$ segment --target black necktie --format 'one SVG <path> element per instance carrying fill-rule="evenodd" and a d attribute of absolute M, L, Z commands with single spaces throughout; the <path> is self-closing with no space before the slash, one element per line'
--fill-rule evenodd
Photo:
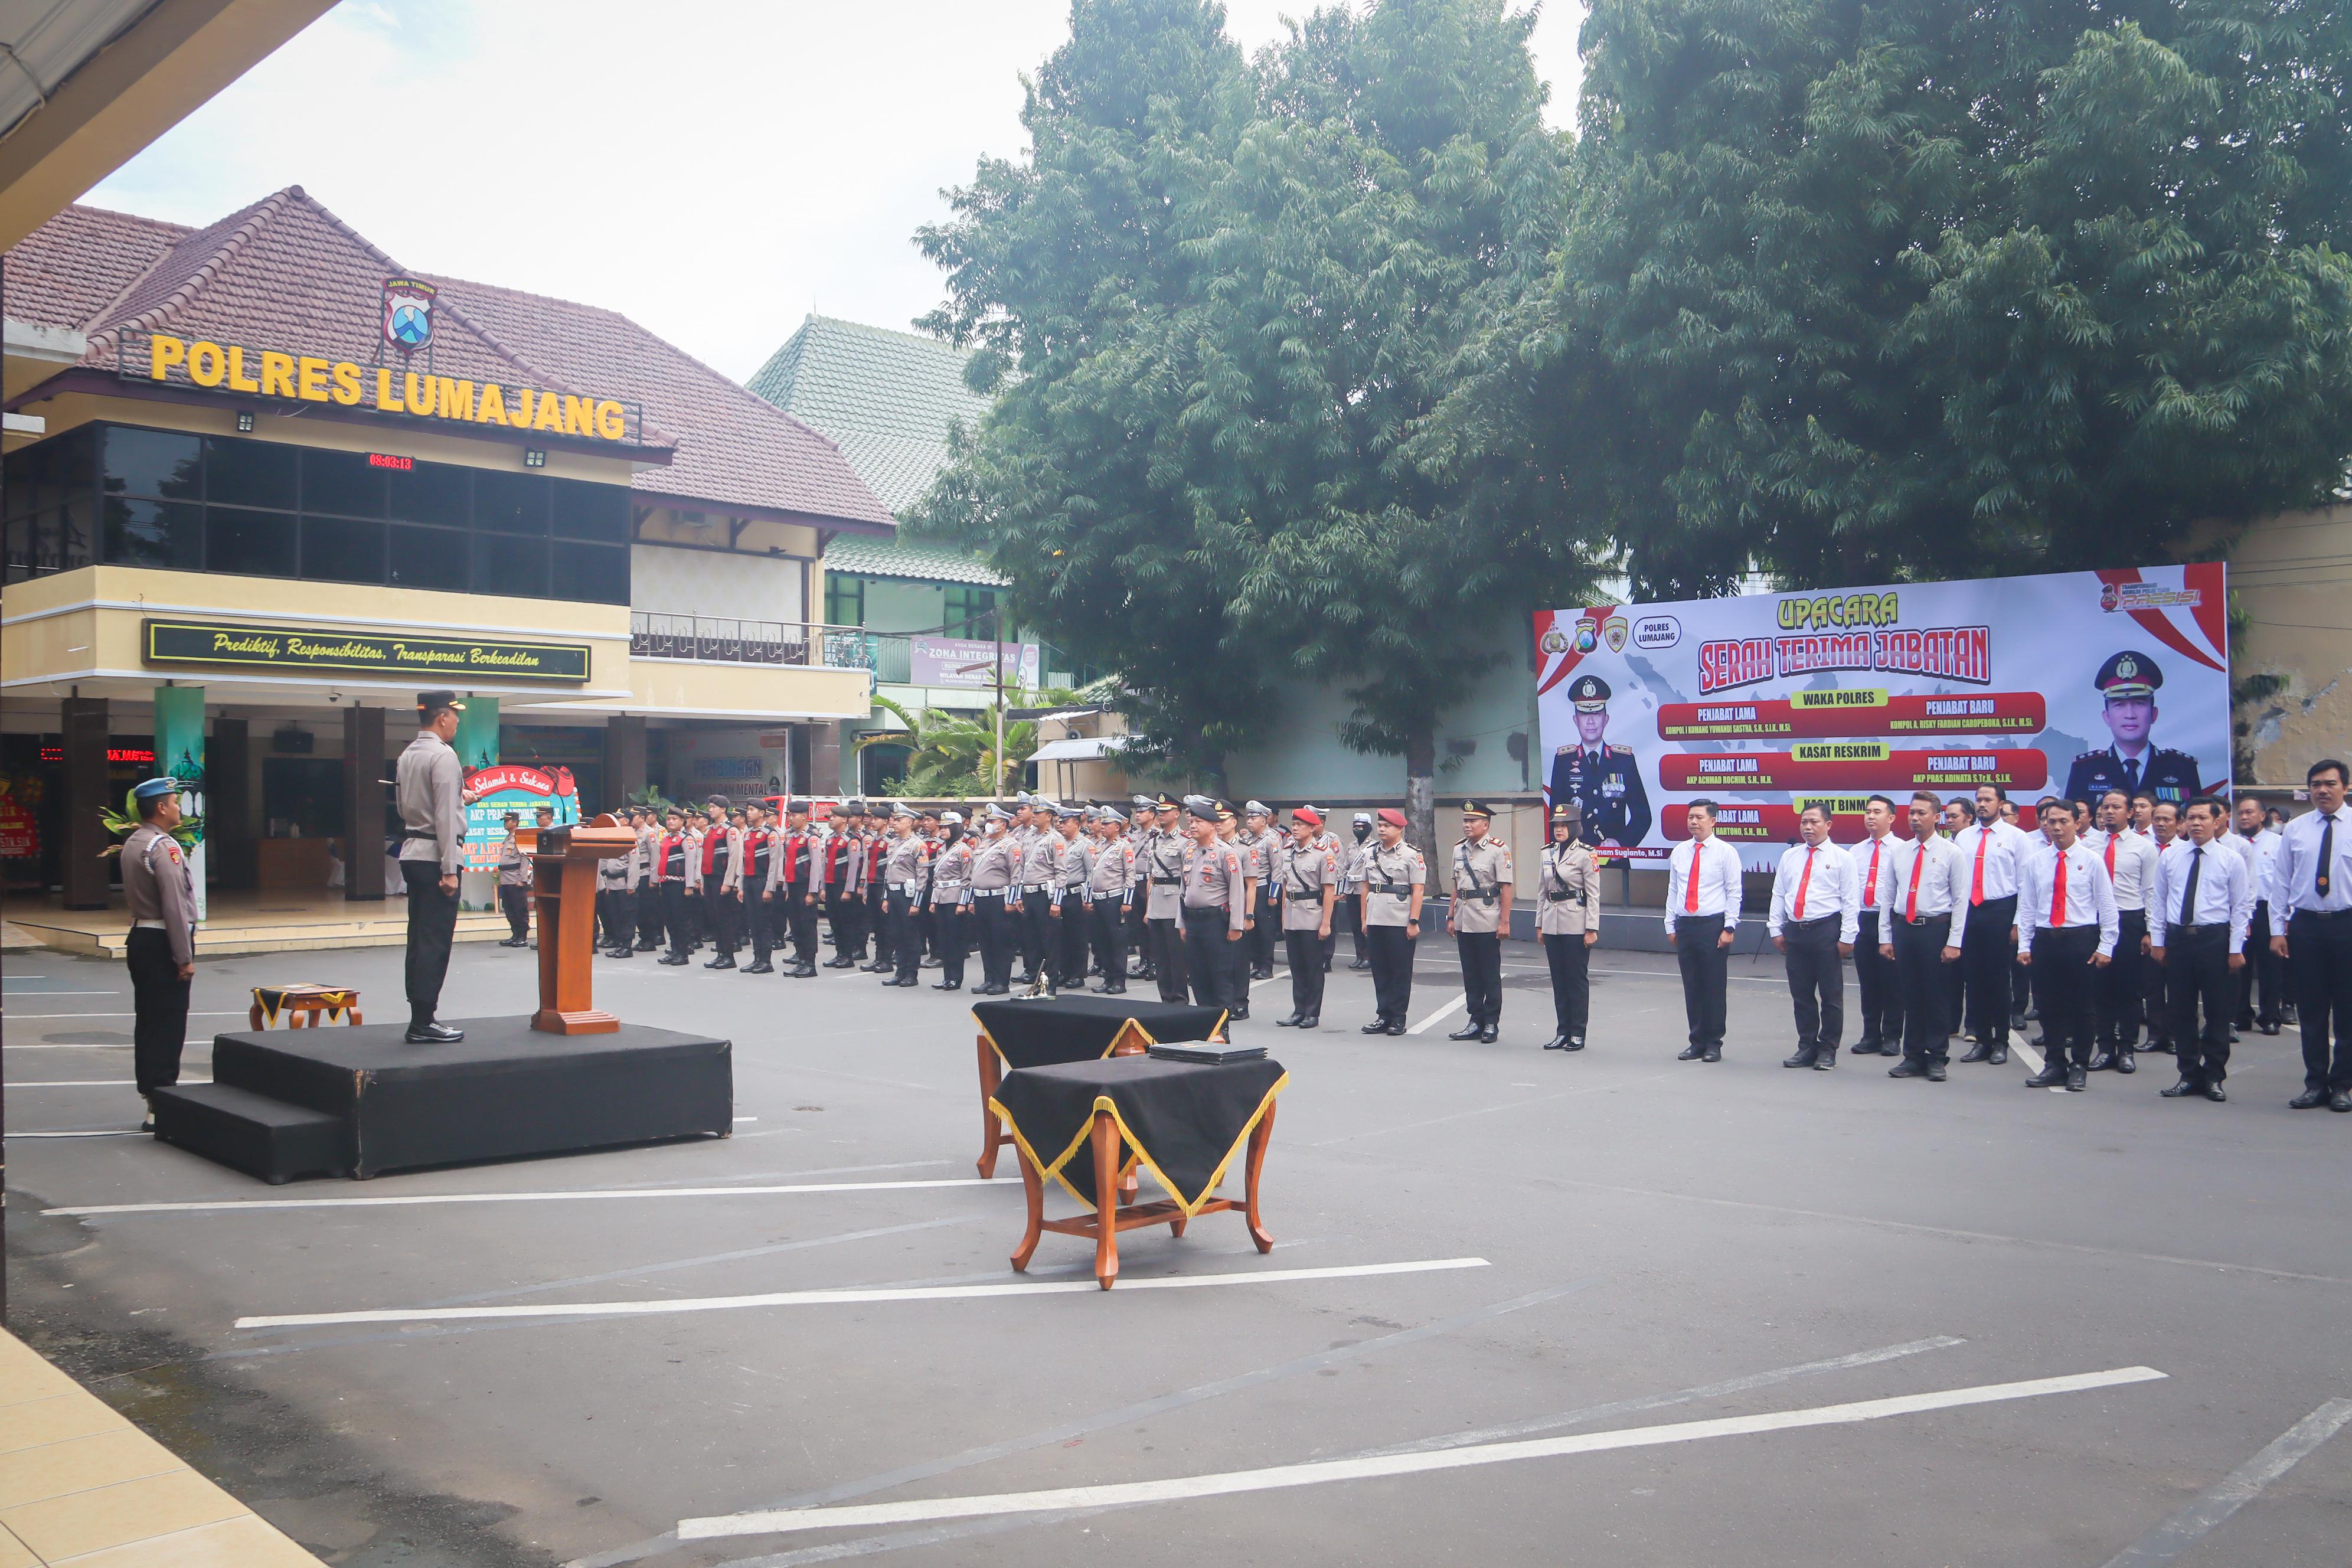
<path fill-rule="evenodd" d="M 2326 820 L 2321 837 L 2314 886 L 2315 896 L 2324 900 L 2330 891 L 2334 834 L 2336 824 L 2335 816 L 2331 814 Z"/>
<path fill-rule="evenodd" d="M 2192 849 L 2191 866 L 2184 885 L 2184 894 L 2179 923 L 2187 926 L 2194 924 L 2195 900 L 2201 867 L 2202 846 L 2194 846 Z"/>
<path fill-rule="evenodd" d="M 2140 764 L 2137 758 L 2124 762 L 2126 772 L 2126 788 L 2136 793 L 2137 786 L 2137 775 Z"/>

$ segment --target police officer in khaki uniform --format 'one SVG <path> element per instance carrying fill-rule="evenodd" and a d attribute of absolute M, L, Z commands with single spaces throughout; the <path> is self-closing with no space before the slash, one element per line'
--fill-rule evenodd
<path fill-rule="evenodd" d="M 1256 886 L 1249 938 L 1250 976 L 1253 980 L 1271 978 L 1280 912 L 1273 885 L 1274 864 L 1286 841 L 1271 824 L 1272 810 L 1258 800 L 1249 800 L 1244 806 L 1244 826 L 1237 839 L 1245 851 L 1245 865 Z"/>
<path fill-rule="evenodd" d="M 629 853 L 599 862 L 597 900 L 604 935 L 604 954 L 608 957 L 625 958 L 633 956 L 637 879 L 640 858 L 639 847 L 633 846 Z M 633 810 L 626 813 L 625 824 L 634 834 L 638 826 L 638 814 Z"/>
<path fill-rule="evenodd" d="M 1599 937 L 1598 870 L 1589 848 L 1580 840 L 1580 808 L 1572 800 L 1555 806 L 1550 813 L 1551 841 L 1541 856 L 1537 890 L 1538 939 L 1548 959 L 1556 1013 L 1556 1032 L 1544 1049 L 1583 1050 L 1589 1017 L 1588 950 Z"/>
<path fill-rule="evenodd" d="M 421 691 L 416 698 L 420 731 L 397 760 L 394 795 L 404 830 L 398 858 L 407 889 L 407 927 L 404 981 L 411 1018 L 404 1037 L 409 1044 L 446 1044 L 463 1040 L 463 1031 L 437 1022 L 437 1007 L 449 958 L 458 905 L 458 875 L 463 855 L 466 804 L 462 765 L 451 745 L 464 706 L 451 689 Z"/>
<path fill-rule="evenodd" d="M 1426 884 L 1426 865 L 1420 851 L 1403 841 L 1405 820 L 1402 811 L 1383 807 L 1376 814 L 1375 837 L 1362 861 L 1361 920 L 1370 959 L 1378 1014 L 1372 1024 L 1362 1026 L 1361 1033 L 1402 1036 L 1405 1030 L 1412 982 L 1412 964 Z"/>
<path fill-rule="evenodd" d="M 510 935 L 498 945 L 517 949 L 530 945 L 530 891 L 533 879 L 531 860 L 520 845 L 520 814 L 510 811 L 503 815 L 504 837 L 501 842 L 497 869 L 497 897 L 501 910 L 509 925 Z"/>
<path fill-rule="evenodd" d="M 1493 808 L 1476 801 L 1465 801 L 1461 808 L 1464 836 L 1451 856 L 1452 894 L 1447 920 L 1448 930 L 1456 936 L 1469 1016 L 1466 1026 L 1449 1034 L 1449 1039 L 1496 1042 L 1502 1000 L 1500 954 L 1501 933 L 1507 930 L 1514 889 L 1512 862 L 1508 849 L 1490 833 Z"/>
<path fill-rule="evenodd" d="M 897 987 L 914 987 L 919 984 L 919 966 L 922 949 L 919 928 L 919 900 L 929 854 L 929 842 L 915 831 L 916 818 L 912 808 L 900 804 L 892 809 L 889 821 L 891 834 L 882 867 L 882 890 L 888 923 L 888 950 L 894 957 L 894 973 L 883 984 Z"/>
<path fill-rule="evenodd" d="M 1104 983 L 1095 989 L 1108 995 L 1125 994 L 1128 976 L 1127 948 L 1138 861 L 1133 842 L 1126 836 L 1126 819 L 1115 807 L 1104 806 L 1097 814 L 1100 837 L 1093 859 L 1088 881 L 1096 958 Z"/>
<path fill-rule="evenodd" d="M 181 823 L 180 787 L 176 778 L 167 775 L 142 782 L 131 792 L 141 820 L 121 850 L 121 882 L 132 922 L 124 949 L 134 997 L 134 1070 L 137 1089 L 142 1098 L 178 1080 L 194 970 L 193 949 L 195 902 L 191 876 L 180 847 L 171 834 Z M 142 1124 L 142 1131 L 153 1129 L 152 1106 Z"/>
<path fill-rule="evenodd" d="M 972 898 L 984 978 L 975 995 L 1003 995 L 1010 992 L 1012 963 L 1020 940 L 1014 927 L 1022 916 L 1007 906 L 1019 889 L 1016 880 L 1025 845 L 1013 839 L 1009 830 L 1013 816 L 992 803 L 978 811 L 982 837 L 971 862 L 969 889 Z"/>
<path fill-rule="evenodd" d="M 1293 1015 L 1277 1022 L 1278 1026 L 1318 1028 L 1326 980 L 1324 944 L 1330 937 L 1337 893 L 1336 851 L 1322 834 L 1323 816 L 1308 805 L 1293 810 L 1291 834 L 1276 858 L 1273 896 L 1278 903 L 1294 1000 Z"/>
<path fill-rule="evenodd" d="M 1147 911 L 1146 928 L 1161 1001 L 1182 1002 L 1187 999 L 1187 962 L 1181 927 L 1184 855 L 1189 840 L 1175 829 L 1181 808 L 1163 796 L 1158 810 L 1159 824 L 1142 856 Z"/>
<path fill-rule="evenodd" d="M 1204 796 L 1188 795 L 1183 803 L 1192 834 L 1181 864 L 1181 900 L 1184 949 L 1194 1003 L 1224 1009 L 1229 1022 L 1244 1014 L 1246 993 L 1242 945 L 1246 931 L 1248 884 L 1241 851 L 1219 836 L 1220 804 Z"/>

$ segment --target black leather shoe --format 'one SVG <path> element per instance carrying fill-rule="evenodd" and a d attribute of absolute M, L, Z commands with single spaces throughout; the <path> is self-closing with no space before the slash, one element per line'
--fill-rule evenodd
<path fill-rule="evenodd" d="M 2203 1091 L 2205 1096 L 2209 1100 L 2218 1103 L 2226 1102 L 2227 1098 L 2225 1089 L 2220 1082 L 2207 1084 Z"/>
<path fill-rule="evenodd" d="M 2070 1068 L 2066 1078 L 2065 1088 L 2071 1092 L 2083 1092 L 2086 1087 L 2086 1070 L 2080 1066 Z"/>
<path fill-rule="evenodd" d="M 722 970 L 732 970 L 738 967 L 732 955 L 722 953 L 703 964 L 707 969 Z"/>
<path fill-rule="evenodd" d="M 894 973 L 888 978 L 884 980 L 882 984 L 885 987 L 893 988 L 915 985 L 916 982 L 899 978 Z"/>
<path fill-rule="evenodd" d="M 1680 1061 L 1690 1061 L 1701 1059 L 1705 1054 L 1705 1047 L 1698 1045 L 1693 1044 L 1678 1054 L 1676 1059 Z"/>
<path fill-rule="evenodd" d="M 1586 1046 L 1585 1040 L 1580 1037 L 1570 1037 L 1566 1044 L 1562 1048 L 1568 1051 L 1582 1051 Z"/>
<path fill-rule="evenodd" d="M 1786 1068 L 1802 1068 L 1813 1066 L 1818 1057 L 1817 1049 L 1801 1049 L 1784 1060 L 1781 1065 Z"/>
<path fill-rule="evenodd" d="M 1836 1051 L 1832 1048 L 1824 1048 L 1812 1064 L 1814 1070 L 1822 1071 L 1833 1070 L 1836 1064 Z"/>
<path fill-rule="evenodd" d="M 1995 1047 L 1985 1059 L 1988 1065 L 2001 1066 L 2009 1061 L 2009 1053 L 2005 1047 Z"/>
<path fill-rule="evenodd" d="M 1490 1023 L 1480 1033 L 1478 1037 L 1481 1043 L 1498 1043 L 1498 1026 Z"/>
<path fill-rule="evenodd" d="M 407 1043 L 419 1044 L 447 1044 L 462 1041 L 464 1034 L 463 1030 L 437 1022 L 420 1025 L 413 1025 L 407 1029 L 404 1037 Z"/>
<path fill-rule="evenodd" d="M 741 969 L 740 973 L 748 974 L 766 974 L 774 973 L 774 966 L 771 961 L 758 961 Z"/>
<path fill-rule="evenodd" d="M 2204 1091 L 2202 1086 L 2184 1078 L 2178 1080 L 2171 1086 L 2158 1092 L 2161 1098 L 2189 1098 L 2201 1095 Z"/>
<path fill-rule="evenodd" d="M 1276 1027 L 1297 1027 L 1300 1022 L 1300 1015 L 1295 1012 L 1291 1016 L 1276 1020 Z"/>
<path fill-rule="evenodd" d="M 2024 1081 L 2024 1086 L 2030 1089 L 2044 1089 L 2064 1087 L 2069 1075 L 2064 1068 L 2051 1064 Z"/>
<path fill-rule="evenodd" d="M 1385 1019 L 1378 1019 L 1361 1027 L 1360 1032 L 1366 1035 L 1383 1035 L 1388 1032 L 1389 1026 Z"/>
<path fill-rule="evenodd" d="M 961 984 L 943 981 L 931 984 L 931 988 L 945 991 L 955 991 L 961 989 Z"/>
<path fill-rule="evenodd" d="M 1297 1026 L 1303 1031 L 1319 1029 L 1319 1015 L 1307 1015 L 1299 1019 Z"/>
<path fill-rule="evenodd" d="M 1556 1036 L 1543 1043 L 1541 1048 L 1547 1050 L 1562 1049 L 1566 1048 L 1568 1037 L 1563 1034 Z"/>
<path fill-rule="evenodd" d="M 854 967 L 856 963 L 855 960 L 845 956 L 836 956 L 835 958 L 824 961 L 822 966 L 828 969 L 842 969 Z"/>
<path fill-rule="evenodd" d="M 1351 972 L 1369 972 L 1372 967 L 1369 961 L 1360 959 L 1350 963 L 1349 967 Z"/>
<path fill-rule="evenodd" d="M 2325 1089 L 2309 1089 L 2295 1097 L 2288 1102 L 2291 1109 L 2300 1110 L 2319 1108 L 2329 1104 L 2330 1096 Z"/>
<path fill-rule="evenodd" d="M 2240 1032 L 2235 1026 L 2230 1030 L 2229 1038 L 2230 1043 L 2234 1044 L 2239 1043 L 2242 1037 Z"/>
<path fill-rule="evenodd" d="M 2115 1059 L 2111 1053 L 2102 1050 L 2094 1054 L 2084 1065 L 2084 1071 L 2095 1071 L 2109 1070 L 2114 1065 Z"/>
<path fill-rule="evenodd" d="M 2129 1050 L 2123 1050 L 2116 1053 L 2114 1059 L 2114 1070 L 2119 1073 L 2128 1075 L 2137 1072 L 2136 1054 Z"/>
<path fill-rule="evenodd" d="M 1128 987 L 1124 983 L 1111 984 L 1103 988 L 1103 994 L 1115 995 L 1126 994 Z"/>
<path fill-rule="evenodd" d="M 1979 1044 L 1974 1046 L 1958 1059 L 1962 1064 L 1972 1064 L 1987 1061 L 1990 1056 L 1991 1049 L 1988 1045 Z"/>
<path fill-rule="evenodd" d="M 2267 1037 L 2275 1037 L 2281 1033 L 2281 1025 L 2275 1021 L 2257 1023 L 2256 1026 L 2257 1032 Z"/>
<path fill-rule="evenodd" d="M 1857 1041 L 1848 1048 L 1848 1054 L 1860 1056 L 1879 1054 L 1881 1047 L 1881 1041 L 1873 1038 Z"/>
<path fill-rule="evenodd" d="M 1701 1058 L 1705 1063 L 1719 1063 L 1722 1059 L 1721 1047 L 1710 1045 L 1705 1051 Z"/>
<path fill-rule="evenodd" d="M 1229 1010 L 1229 1020 L 1234 1022 L 1248 1021 L 1251 1016 L 1249 1006 L 1245 1004 Z"/>
<path fill-rule="evenodd" d="M 813 962 L 802 961 L 787 973 L 787 977 L 799 978 L 806 978 L 816 977 L 816 967 Z"/>
<path fill-rule="evenodd" d="M 1402 1019 L 1391 1022 L 1385 1031 L 1389 1037 L 1402 1037 L 1406 1032 L 1406 1026 Z M 2352 1105 L 2347 1105 L 2345 1109 L 2352 1109 Z"/>
<path fill-rule="evenodd" d="M 2329 1097 L 2328 1107 L 2333 1112 L 2352 1112 L 2352 1093 L 2343 1092 L 2336 1092 Z"/>
<path fill-rule="evenodd" d="M 1457 1030 L 1449 1033 L 1446 1038 L 1453 1041 L 1473 1041 L 1478 1039 L 1483 1032 L 1483 1026 L 1473 1022 Z"/>
<path fill-rule="evenodd" d="M 1888 1071 L 1887 1076 L 1892 1079 L 1906 1079 L 1927 1076 L 1928 1069 L 1926 1065 L 1905 1059 Z"/>
<path fill-rule="evenodd" d="M 1943 1082 L 1948 1080 L 1948 1070 L 1943 1063 L 1928 1063 L 1925 1072 L 1926 1079 L 1932 1082 Z"/>
<path fill-rule="evenodd" d="M 690 961 L 683 954 L 672 953 L 664 955 L 658 962 L 663 965 L 684 965 Z"/>

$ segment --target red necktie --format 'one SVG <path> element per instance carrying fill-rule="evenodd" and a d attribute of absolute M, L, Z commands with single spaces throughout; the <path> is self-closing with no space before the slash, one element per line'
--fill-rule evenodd
<path fill-rule="evenodd" d="M 1699 877 L 1703 860 L 1703 843 L 1694 841 L 1694 851 L 1687 877 L 1685 913 L 1697 914 L 1699 902 Z"/>
<path fill-rule="evenodd" d="M 1979 825 L 1979 838 L 1975 856 L 1970 901 L 1972 906 L 1980 906 L 1984 901 L 1984 859 L 1990 838 L 1989 829 Z"/>
<path fill-rule="evenodd" d="M 1874 840 L 1874 845 L 1867 880 L 1868 899 L 1874 905 L 1879 884 L 1880 856 L 1884 839 Z"/>
<path fill-rule="evenodd" d="M 1925 839 L 1915 844 L 1915 853 L 1910 884 L 1906 899 L 1906 921 L 1916 922 L 1917 919 L 1916 909 L 1919 880 L 1924 871 Z"/>
<path fill-rule="evenodd" d="M 1817 847 L 1809 847 L 1807 858 L 1795 896 L 1792 918 L 1801 921 L 1804 918 L 1804 911 L 1811 874 Z"/>
<path fill-rule="evenodd" d="M 2066 895 L 2068 859 L 2067 854 L 2063 850 L 2057 858 L 2054 874 L 2052 909 L 2048 923 L 2053 930 L 2063 926 L 2066 909 Z"/>
<path fill-rule="evenodd" d="M 2105 866 L 2112 880 L 2115 869 L 2115 861 L 2116 836 L 2111 833 L 2107 838 L 2104 853 Z"/>

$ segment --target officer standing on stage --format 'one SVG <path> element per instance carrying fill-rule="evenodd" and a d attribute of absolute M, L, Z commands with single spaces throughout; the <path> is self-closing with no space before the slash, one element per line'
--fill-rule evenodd
<path fill-rule="evenodd" d="M 466 808 L 462 765 L 451 746 L 464 707 L 452 690 L 429 690 L 418 694 L 419 733 L 397 760 L 394 792 L 404 830 L 398 858 L 408 892 L 405 988 L 411 1016 L 404 1039 L 414 1044 L 445 1044 L 463 1040 L 463 1031 L 436 1021 L 458 908 L 458 873 L 463 859 Z"/>
<path fill-rule="evenodd" d="M 1555 805 L 1550 812 L 1551 841 L 1541 856 L 1537 890 L 1537 932 L 1549 969 L 1556 1016 L 1556 1032 L 1544 1049 L 1583 1050 L 1589 1020 L 1589 950 L 1599 935 L 1598 871 L 1589 848 L 1580 841 L 1580 809 L 1573 800 Z"/>
<path fill-rule="evenodd" d="M 2154 696 L 2165 680 L 2159 666 L 2145 653 L 2126 649 L 2110 657 L 2098 671 L 2093 683 L 2103 698 L 2102 716 L 2114 738 L 2109 747 L 2079 754 L 2072 763 L 2063 798 L 2095 803 L 2105 789 L 2121 788 L 2128 794 L 2145 789 L 2160 800 L 2186 803 L 2200 794 L 2198 763 L 2191 754 L 2154 745 L 2150 733 L 2159 713 Z"/>
<path fill-rule="evenodd" d="M 134 1070 L 137 1090 L 143 1099 L 178 1080 L 194 972 L 193 951 L 195 901 L 190 872 L 173 831 L 182 820 L 179 781 L 168 775 L 143 781 L 131 793 L 141 821 L 121 850 L 121 883 L 133 924 L 125 942 L 125 958 L 134 990 Z M 141 1130 L 152 1131 L 152 1102 Z"/>
<path fill-rule="evenodd" d="M 1361 863 L 1360 920 L 1365 931 L 1376 1001 L 1376 1018 L 1359 1032 L 1401 1037 L 1404 1034 L 1412 983 L 1413 954 L 1421 931 L 1421 912 L 1426 889 L 1426 865 L 1420 851 L 1403 840 L 1405 819 L 1402 811 L 1383 807 L 1376 814 L 1375 837 Z"/>
<path fill-rule="evenodd" d="M 1448 1039 L 1496 1042 L 1502 1000 L 1500 954 L 1501 933 L 1508 929 L 1514 877 L 1509 850 L 1490 835 L 1492 807 L 1471 800 L 1461 806 L 1464 837 L 1454 846 L 1451 859 L 1452 882 L 1447 927 L 1456 936 L 1468 1014 L 1466 1026 L 1449 1034 Z"/>
<path fill-rule="evenodd" d="M 1598 676 L 1588 674 L 1572 682 L 1569 693 L 1579 739 L 1576 743 L 1560 747 L 1555 752 L 1549 794 L 1552 805 L 1572 801 L 1580 805 L 1584 841 L 1590 845 L 1637 846 L 1648 835 L 1653 816 L 1632 749 L 1604 743 L 1612 688 Z"/>
<path fill-rule="evenodd" d="M 503 835 L 497 868 L 497 897 L 501 910 L 509 924 L 510 935 L 498 945 L 519 949 L 530 945 L 530 890 L 533 879 L 531 860 L 519 844 L 520 815 L 510 810 L 502 816 Z"/>

